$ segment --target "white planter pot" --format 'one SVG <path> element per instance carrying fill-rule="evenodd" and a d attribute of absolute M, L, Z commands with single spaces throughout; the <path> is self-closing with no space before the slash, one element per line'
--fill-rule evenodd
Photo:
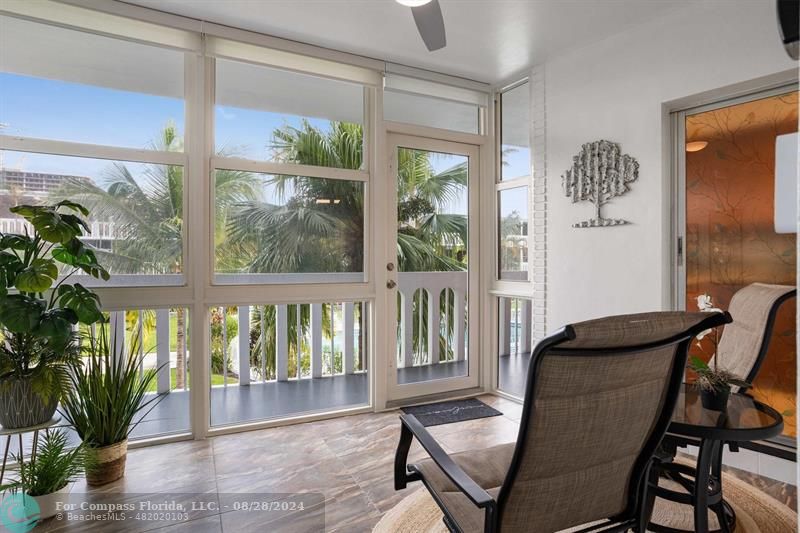
<path fill-rule="evenodd" d="M 69 483 L 64 487 L 56 492 L 45 495 L 33 497 L 39 507 L 40 515 L 40 521 L 54 516 L 59 512 L 58 502 L 62 503 L 59 509 L 63 510 L 64 504 L 68 502 L 73 483 Z"/>

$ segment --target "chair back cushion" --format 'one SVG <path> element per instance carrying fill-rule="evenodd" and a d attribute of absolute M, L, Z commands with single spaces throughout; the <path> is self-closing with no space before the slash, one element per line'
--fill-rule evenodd
<path fill-rule="evenodd" d="M 734 294 L 729 305 L 729 311 L 734 321 L 725 327 L 717 348 L 716 365 L 743 379 L 754 379 L 769 344 L 775 312 L 782 301 L 791 293 L 796 294 L 796 288 L 792 286 L 754 283 L 741 289 Z M 714 365 L 714 357 L 710 363 Z"/>
<path fill-rule="evenodd" d="M 687 340 L 668 342 L 709 317 L 708 313 L 663 312 L 610 317 L 574 324 L 575 338 L 544 352 L 530 364 L 538 366 L 530 372 L 526 402 L 532 401 L 523 414 L 527 429 L 521 430 L 516 452 L 518 469 L 501 497 L 501 530 L 506 531 L 555 531 L 618 515 L 627 509 L 632 472 L 662 413 L 670 383 L 677 387 L 681 378 L 671 370 L 675 364 L 685 364 Z"/>

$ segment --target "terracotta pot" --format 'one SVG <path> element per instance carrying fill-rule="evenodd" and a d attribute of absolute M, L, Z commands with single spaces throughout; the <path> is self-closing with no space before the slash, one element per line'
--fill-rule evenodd
<path fill-rule="evenodd" d="M 43 520 L 56 515 L 59 511 L 64 509 L 64 504 L 69 503 L 69 494 L 72 488 L 72 483 L 68 483 L 67 485 L 55 492 L 45 495 L 32 497 L 38 505 L 40 515 L 38 520 Z M 62 505 L 59 507 L 59 502 Z"/>
<path fill-rule="evenodd" d="M 6 429 L 15 429 L 35 426 L 46 423 L 53 418 L 59 400 L 55 396 L 47 402 L 37 393 L 33 390 L 31 378 L 8 377 L 0 381 L 0 425 Z"/>
<path fill-rule="evenodd" d="M 95 463 L 86 475 L 87 484 L 94 486 L 104 485 L 117 480 L 124 476 L 128 442 L 127 439 L 122 441 L 108 446 L 90 449 Z"/>
<path fill-rule="evenodd" d="M 701 403 L 705 409 L 722 412 L 726 411 L 730 393 L 730 389 L 720 391 L 718 390 L 706 390 L 704 389 L 700 391 Z"/>

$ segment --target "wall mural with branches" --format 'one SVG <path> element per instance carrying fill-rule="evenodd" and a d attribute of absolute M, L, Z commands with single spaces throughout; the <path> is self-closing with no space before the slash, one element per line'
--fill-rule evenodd
<path fill-rule="evenodd" d="M 735 291 L 753 282 L 796 285 L 796 234 L 777 234 L 774 227 L 775 143 L 776 136 L 798 131 L 798 92 L 785 94 L 688 116 L 686 120 L 686 144 L 697 150 L 686 153 L 686 307 L 696 311 L 698 294 L 709 294 L 716 306 L 725 309 Z M 785 416 L 785 435 L 793 437 L 798 433 L 795 408 L 796 389 L 796 300 L 790 300 L 780 309 L 766 360 L 755 382 L 754 395 L 775 408 Z M 707 336 L 693 347 L 694 354 L 707 360 L 714 352 L 713 336 Z"/>

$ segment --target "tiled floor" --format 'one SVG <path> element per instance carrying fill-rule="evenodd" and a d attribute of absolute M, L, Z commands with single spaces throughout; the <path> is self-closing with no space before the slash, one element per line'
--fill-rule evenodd
<path fill-rule="evenodd" d="M 267 524 L 261 515 L 234 510 L 195 513 L 196 520 L 158 530 L 158 525 L 133 522 L 97 522 L 67 525 L 54 519 L 43 523 L 36 531 L 111 531 L 216 532 L 284 531 L 278 526 L 292 524 L 287 530 L 319 530 L 323 519 L 325 531 L 369 532 L 382 515 L 416 487 L 396 493 L 392 481 L 393 458 L 399 435 L 398 412 L 351 416 L 325 421 L 216 437 L 203 441 L 190 441 L 132 450 L 128 457 L 127 474 L 122 480 L 89 492 L 89 497 L 99 498 L 106 493 L 203 493 L 211 497 L 228 493 L 258 493 L 319 492 L 324 500 L 324 516 L 320 508 L 317 522 L 311 521 L 307 527 L 296 520 L 297 515 L 282 515 Z M 510 442 L 515 439 L 522 405 L 494 396 L 482 396 L 482 400 L 503 412 L 502 416 L 431 427 L 430 431 L 447 452 L 456 452 Z M 421 457 L 424 453 L 415 442 L 411 452 L 412 459 Z M 73 494 L 87 492 L 83 483 L 74 486 Z"/>

